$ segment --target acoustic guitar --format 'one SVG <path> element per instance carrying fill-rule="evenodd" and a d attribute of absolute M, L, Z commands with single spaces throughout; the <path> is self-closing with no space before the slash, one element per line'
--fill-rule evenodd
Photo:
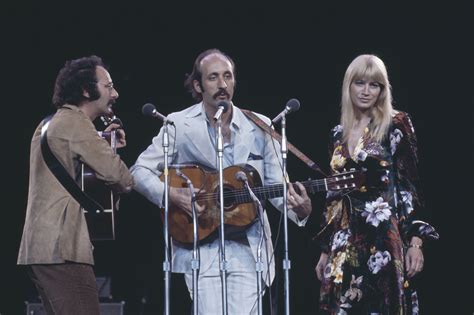
<path fill-rule="evenodd" d="M 257 209 L 244 183 L 236 178 L 236 174 L 241 171 L 245 173 L 250 186 L 259 200 L 264 200 L 283 196 L 283 184 L 278 184 L 263 186 L 259 173 L 250 165 L 242 164 L 228 167 L 223 170 L 224 188 L 224 224 L 234 229 L 244 229 L 254 222 L 257 215 Z M 189 178 L 197 190 L 196 197 L 197 204 L 206 208 L 198 218 L 198 240 L 203 240 L 210 236 L 220 225 L 219 175 L 217 171 L 195 164 L 182 164 L 178 166 L 174 165 L 169 167 L 169 187 L 188 188 L 184 179 L 176 174 L 178 169 Z M 365 180 L 365 172 L 352 170 L 321 179 L 305 181 L 301 183 L 309 193 L 331 190 L 346 190 L 359 188 Z M 170 204 L 168 214 L 168 225 L 170 235 L 180 243 L 193 243 L 193 229 L 192 218 L 182 209 Z M 294 189 L 298 192 L 298 187 L 294 185 Z M 160 214 L 164 219 L 164 210 Z M 163 173 L 160 180 L 164 180 Z"/>
<path fill-rule="evenodd" d="M 93 213 L 86 210 L 84 212 L 89 232 L 90 239 L 94 241 L 113 240 L 115 239 L 115 215 L 118 208 L 119 196 L 112 191 L 105 183 L 97 178 L 95 172 L 88 166 L 82 163 L 81 170 L 81 188 L 87 195 L 101 205 L 104 210 Z M 99 135 L 106 140 L 111 146 L 114 152 L 116 152 L 116 131 L 112 131 L 108 132 L 99 132 Z M 104 124 L 107 126 L 114 122 L 121 121 L 111 112 L 111 116 L 102 116 L 100 117 Z"/>

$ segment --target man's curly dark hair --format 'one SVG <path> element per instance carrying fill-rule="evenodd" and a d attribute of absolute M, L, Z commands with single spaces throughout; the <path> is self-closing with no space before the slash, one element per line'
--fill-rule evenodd
<path fill-rule="evenodd" d="M 59 72 L 55 82 L 54 94 L 52 99 L 53 105 L 59 108 L 66 104 L 76 105 L 77 107 L 83 100 L 93 101 L 101 97 L 96 84 L 97 83 L 96 68 L 98 66 L 106 67 L 100 57 L 93 55 L 91 56 L 67 61 L 64 66 Z M 89 93 L 89 98 L 86 98 L 83 94 L 84 90 Z"/>

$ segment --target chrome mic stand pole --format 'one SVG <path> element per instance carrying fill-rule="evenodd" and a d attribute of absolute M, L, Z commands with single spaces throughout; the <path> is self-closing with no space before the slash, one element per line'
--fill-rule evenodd
<path fill-rule="evenodd" d="M 220 115 L 217 120 L 217 155 L 219 175 L 219 190 L 220 212 L 220 228 L 219 232 L 220 240 L 220 270 L 222 290 L 222 314 L 227 315 L 227 283 L 226 279 L 227 265 L 225 254 L 224 214 L 224 210 L 223 179 L 223 147 L 222 124 L 222 120 Z"/>
<path fill-rule="evenodd" d="M 281 144 L 282 162 L 283 184 L 283 196 L 284 236 L 284 258 L 283 262 L 284 276 L 284 286 L 285 308 L 285 313 L 286 315 L 290 314 L 289 285 L 289 269 L 291 269 L 291 262 L 288 256 L 288 214 L 287 193 L 288 189 L 287 176 L 287 154 L 288 150 L 287 146 L 286 129 L 286 117 L 287 116 L 283 115 L 281 121 L 281 130 L 282 140 Z"/>
<path fill-rule="evenodd" d="M 254 194 L 255 201 L 258 203 L 260 219 L 261 227 L 261 233 L 259 243 L 257 249 L 257 257 L 256 268 L 257 276 L 258 304 L 258 315 L 263 315 L 263 293 L 262 276 L 263 270 L 262 251 L 262 247 L 264 239 L 263 208 L 260 201 Z"/>
<path fill-rule="evenodd" d="M 170 291 L 171 269 L 170 259 L 169 240 L 168 220 L 169 200 L 169 180 L 168 157 L 169 138 L 168 129 L 168 123 L 165 118 L 163 126 L 163 140 L 164 164 L 164 227 L 165 259 L 164 257 L 163 267 L 165 287 L 165 297 L 164 314 L 169 315 L 170 303 Z"/>
<path fill-rule="evenodd" d="M 176 174 L 185 180 L 191 192 L 192 197 L 191 202 L 192 211 L 193 229 L 193 253 L 191 262 L 192 274 L 193 301 L 193 314 L 196 315 L 198 314 L 198 281 L 200 262 L 200 255 L 198 247 L 198 228 L 197 219 L 198 219 L 195 207 L 195 203 L 196 197 L 194 187 L 190 179 L 177 168 Z"/>
<path fill-rule="evenodd" d="M 261 203 L 250 187 L 247 180 L 245 179 L 244 183 L 253 201 L 257 204 L 259 211 L 259 219 L 261 226 L 261 231 L 259 243 L 257 249 L 257 259 L 256 263 L 257 281 L 258 303 L 258 315 L 263 315 L 263 302 L 262 297 L 263 299 L 262 281 L 263 265 L 261 253 L 262 253 L 262 248 L 264 237 L 263 211 L 263 208 Z"/>

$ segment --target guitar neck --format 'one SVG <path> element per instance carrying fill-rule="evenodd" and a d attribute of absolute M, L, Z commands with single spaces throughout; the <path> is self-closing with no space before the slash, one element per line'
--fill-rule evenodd
<path fill-rule="evenodd" d="M 283 184 L 273 184 L 269 185 L 260 187 L 253 187 L 252 190 L 259 200 L 264 200 L 274 198 L 283 197 Z M 235 189 L 233 190 L 224 191 L 224 199 L 228 200 L 232 200 L 237 203 L 240 204 L 252 202 L 252 198 L 249 193 L 247 189 Z M 313 193 L 323 191 L 327 191 L 327 184 L 325 179 L 321 179 L 319 180 L 313 180 L 302 182 L 301 183 L 305 188 L 308 192 Z M 209 198 L 214 199 L 218 197 L 218 193 L 207 193 L 197 197 L 198 200 L 209 199 Z M 297 186 L 294 186 L 295 191 L 300 192 Z"/>
<path fill-rule="evenodd" d="M 253 188 L 255 195 L 261 200 L 275 198 L 283 196 L 283 188 L 284 188 L 283 184 L 275 184 L 267 186 Z M 327 191 L 327 184 L 325 179 L 321 179 L 319 180 L 312 180 L 301 182 L 301 183 L 305 188 L 307 192 L 313 193 L 323 191 Z M 293 185 L 293 187 L 297 193 L 301 193 L 297 185 Z"/>

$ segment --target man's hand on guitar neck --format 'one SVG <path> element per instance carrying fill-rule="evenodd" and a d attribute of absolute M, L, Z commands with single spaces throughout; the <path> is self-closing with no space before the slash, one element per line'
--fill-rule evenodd
<path fill-rule="evenodd" d="M 312 208 L 312 204 L 311 200 L 308 195 L 305 188 L 301 183 L 297 182 L 293 184 L 289 183 L 288 188 L 288 208 L 294 211 L 300 219 L 303 219 L 310 215 Z M 302 194 L 298 194 L 293 187 L 293 185 L 297 185 L 301 193 Z"/>
<path fill-rule="evenodd" d="M 116 132 L 116 148 L 122 148 L 126 146 L 126 137 L 124 129 L 119 124 L 115 123 L 111 123 L 111 124 L 107 126 L 107 128 L 103 131 L 108 132 L 115 130 Z"/>
<path fill-rule="evenodd" d="M 192 218 L 192 213 L 191 200 L 192 196 L 189 188 L 180 188 L 170 187 L 169 198 L 171 203 L 179 208 L 183 210 Z M 200 205 L 195 201 L 195 209 L 199 217 L 205 209 L 204 205 Z M 195 189 L 195 193 L 199 190 Z"/>

